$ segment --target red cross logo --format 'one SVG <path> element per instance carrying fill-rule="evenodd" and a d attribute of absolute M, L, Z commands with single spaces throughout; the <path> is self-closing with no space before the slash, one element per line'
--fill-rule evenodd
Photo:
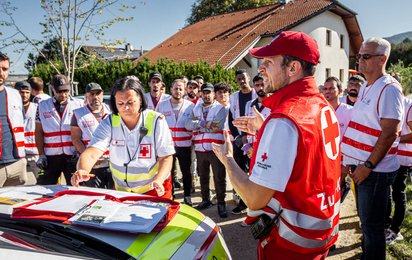
<path fill-rule="evenodd" d="M 328 148 L 326 148 L 326 151 L 329 158 L 334 159 L 338 153 L 338 149 L 339 141 L 337 144 L 336 140 L 339 136 L 339 125 L 337 119 L 335 115 L 332 115 L 332 111 L 328 106 L 327 108 L 329 109 L 324 109 L 324 114 L 326 122 L 324 121 L 322 121 L 322 126 L 324 138 L 324 143 L 327 147 L 330 143 L 331 153 L 331 155 L 328 151 Z M 326 123 L 326 127 L 325 128 L 325 123 Z M 332 117 L 334 117 L 334 121 Z"/>
<path fill-rule="evenodd" d="M 141 144 L 140 147 L 139 154 L 139 158 L 150 158 L 151 156 L 151 145 L 149 144 Z"/>
<path fill-rule="evenodd" d="M 266 151 L 261 157 L 262 158 L 262 162 L 263 162 L 267 159 L 268 159 Z"/>

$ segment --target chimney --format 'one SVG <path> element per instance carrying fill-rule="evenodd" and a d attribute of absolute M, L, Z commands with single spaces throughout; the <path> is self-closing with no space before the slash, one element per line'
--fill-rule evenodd
<path fill-rule="evenodd" d="M 125 48 L 126 52 L 130 52 L 133 51 L 133 46 L 129 43 L 128 42 L 125 46 Z"/>

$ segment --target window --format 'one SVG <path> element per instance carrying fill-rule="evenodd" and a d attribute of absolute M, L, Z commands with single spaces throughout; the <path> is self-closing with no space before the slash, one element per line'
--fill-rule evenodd
<path fill-rule="evenodd" d="M 326 78 L 330 77 L 331 75 L 331 69 L 329 68 L 327 68 L 325 69 L 326 75 L 325 74 Z"/>
<path fill-rule="evenodd" d="M 343 82 L 344 78 L 344 69 L 340 69 L 339 76 L 340 81 Z"/>
<path fill-rule="evenodd" d="M 332 42 L 331 36 L 332 38 L 331 32 L 330 30 L 326 30 L 326 44 L 327 46 L 331 46 Z"/>
<path fill-rule="evenodd" d="M 340 37 L 340 48 L 343 49 L 344 47 L 344 35 L 341 34 Z"/>

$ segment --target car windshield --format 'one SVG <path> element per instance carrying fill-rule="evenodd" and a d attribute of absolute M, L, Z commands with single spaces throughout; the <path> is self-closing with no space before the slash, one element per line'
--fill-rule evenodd
<path fill-rule="evenodd" d="M 29 249 L 44 252 L 54 252 L 67 255 L 100 259 L 134 259 L 127 254 L 109 245 L 68 228 L 61 224 L 35 220 L 17 220 L 4 218 L 0 217 L 0 247 L 13 245 L 25 250 Z"/>

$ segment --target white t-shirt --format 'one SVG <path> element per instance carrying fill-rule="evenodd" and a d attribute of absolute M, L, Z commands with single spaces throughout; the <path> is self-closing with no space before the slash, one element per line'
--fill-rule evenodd
<path fill-rule="evenodd" d="M 351 119 L 351 113 L 353 106 L 348 105 L 345 103 L 340 103 L 340 104 L 335 112 L 338 119 L 339 125 L 339 126 L 341 141 Z"/>
<path fill-rule="evenodd" d="M 288 118 L 273 118 L 267 123 L 265 127 L 257 150 L 255 164 L 249 178 L 252 182 L 270 189 L 282 192 L 284 191 L 291 175 L 294 164 L 296 158 L 298 142 L 298 132 L 296 127 Z"/>
<path fill-rule="evenodd" d="M 159 118 L 155 127 L 156 147 L 156 155 L 162 157 L 174 154 L 175 153 L 173 140 L 172 139 L 169 128 L 165 119 L 161 119 Z M 91 141 L 89 146 L 94 147 L 102 151 L 106 151 L 109 147 L 111 139 L 111 132 L 112 128 L 110 119 L 112 118 L 109 116 L 102 121 L 94 133 L 93 138 Z M 120 122 L 125 134 L 126 144 L 129 150 L 130 154 L 134 154 L 138 148 L 137 144 L 138 144 L 140 135 L 139 132 L 142 122 L 142 118 L 141 116 L 138 123 L 133 130 L 129 130 L 121 118 Z"/>

